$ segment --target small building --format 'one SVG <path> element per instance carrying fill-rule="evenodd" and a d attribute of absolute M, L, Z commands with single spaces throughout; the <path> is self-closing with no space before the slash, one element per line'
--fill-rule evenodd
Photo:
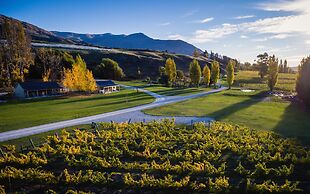
<path fill-rule="evenodd" d="M 96 84 L 98 89 L 98 92 L 101 93 L 105 94 L 115 92 L 120 91 L 120 85 L 117 84 L 111 80 L 96 80 Z"/>
<path fill-rule="evenodd" d="M 16 85 L 14 92 L 16 97 L 20 98 L 24 98 L 43 97 L 56 95 L 60 95 L 66 92 L 68 90 L 56 82 L 24 82 Z"/>

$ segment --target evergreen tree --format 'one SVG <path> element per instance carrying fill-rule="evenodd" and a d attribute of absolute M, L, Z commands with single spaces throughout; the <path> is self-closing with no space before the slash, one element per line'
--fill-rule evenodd
<path fill-rule="evenodd" d="M 276 59 L 274 55 L 271 57 L 269 57 L 268 62 L 268 67 L 269 65 L 268 72 L 268 87 L 269 87 L 271 92 L 272 92 L 277 82 L 278 78 L 278 59 Z"/>
<path fill-rule="evenodd" d="M 284 73 L 284 71 L 282 59 L 280 60 L 279 69 L 279 73 Z"/>
<path fill-rule="evenodd" d="M 210 83 L 210 75 L 211 77 L 210 69 L 207 64 L 206 64 L 203 69 L 203 80 L 206 85 L 206 87 L 208 87 Z"/>
<path fill-rule="evenodd" d="M 227 66 L 226 67 L 227 77 L 227 81 L 229 88 L 230 90 L 231 88 L 231 87 L 234 81 L 234 72 L 235 62 L 234 60 L 230 60 Z"/>
<path fill-rule="evenodd" d="M 214 59 L 211 65 L 211 80 L 214 85 L 215 88 L 217 83 L 218 82 L 220 74 L 220 67 L 219 62 L 218 62 L 215 60 Z"/>
<path fill-rule="evenodd" d="M 310 107 L 310 56 L 307 57 L 302 59 L 302 60 L 298 69 L 299 69 L 299 73 L 297 78 L 296 87 L 297 94 L 299 98 L 300 99 L 308 106 Z"/>
<path fill-rule="evenodd" d="M 190 63 L 189 72 L 192 85 L 193 84 L 198 87 L 199 87 L 200 80 L 201 76 L 201 68 L 198 61 L 195 59 Z"/>
<path fill-rule="evenodd" d="M 177 77 L 176 69 L 176 65 L 173 59 L 172 58 L 168 58 L 166 61 L 165 66 L 165 72 L 167 76 L 168 80 L 168 85 L 170 85 L 174 82 L 176 81 L 176 75 Z"/>
<path fill-rule="evenodd" d="M 268 72 L 268 63 L 267 65 L 268 59 L 268 54 L 266 53 L 262 54 L 261 54 L 256 57 L 258 57 L 257 64 L 258 62 L 259 74 L 262 80 L 267 74 Z"/>

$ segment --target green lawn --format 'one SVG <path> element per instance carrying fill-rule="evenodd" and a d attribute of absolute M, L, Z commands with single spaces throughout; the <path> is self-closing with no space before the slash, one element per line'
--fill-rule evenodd
<path fill-rule="evenodd" d="M 258 90 L 268 90 L 267 81 L 267 75 L 262 81 L 259 76 L 257 71 L 241 71 L 239 72 L 238 72 L 235 78 L 235 86 Z M 275 88 L 275 92 L 276 91 L 295 92 L 295 85 L 297 77 L 297 74 L 279 73 L 278 80 L 278 82 Z"/>
<path fill-rule="evenodd" d="M 160 85 L 162 84 L 157 84 L 149 85 L 148 83 L 144 82 L 141 80 L 134 80 L 130 81 L 117 81 L 119 84 L 123 84 L 129 86 L 133 86 L 143 88 L 150 91 L 161 95 L 170 96 L 179 96 L 188 95 L 201 92 L 209 91 L 211 89 L 202 87 L 198 88 L 191 87 L 193 88 L 181 88 L 167 87 Z"/>
<path fill-rule="evenodd" d="M 297 104 L 292 104 L 287 101 L 273 97 L 266 97 L 267 86 L 264 79 L 263 82 L 258 76 L 257 72 L 246 71 L 242 71 L 237 74 L 235 82 L 235 88 L 232 90 L 210 95 L 209 96 L 203 97 L 152 109 L 143 111 L 148 114 L 156 115 L 191 116 L 206 116 L 215 118 L 216 120 L 236 123 L 259 129 L 273 130 L 285 136 L 296 137 L 305 143 L 310 144 L 310 135 L 309 131 L 310 127 L 310 121 L 309 123 L 310 114 Z M 279 80 L 275 90 L 284 92 L 294 91 L 296 74 L 279 74 Z M 241 92 L 238 87 L 253 89 L 257 91 L 250 93 Z"/>
<path fill-rule="evenodd" d="M 20 101 L 11 101 L 7 103 L 2 103 L 0 106 L 0 116 L 1 120 L 0 127 L 0 132 L 43 124 L 64 120 L 72 119 L 87 116 L 108 112 L 131 107 L 152 102 L 154 98 L 142 92 L 137 93 L 131 90 L 123 90 L 120 92 L 104 95 L 98 94 L 87 96 L 65 97 L 51 98 Z"/>

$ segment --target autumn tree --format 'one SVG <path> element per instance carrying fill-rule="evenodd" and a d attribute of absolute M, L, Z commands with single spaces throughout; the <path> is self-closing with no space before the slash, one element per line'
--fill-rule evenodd
<path fill-rule="evenodd" d="M 227 66 L 226 65 L 227 79 L 227 83 L 229 87 L 230 90 L 231 88 L 231 87 L 234 81 L 234 72 L 235 64 L 236 64 L 235 60 L 229 60 L 229 62 Z"/>
<path fill-rule="evenodd" d="M 216 86 L 216 85 L 219 79 L 220 75 L 220 67 L 219 62 L 218 62 L 215 60 L 214 59 L 211 65 L 211 80 L 214 85 L 215 88 Z"/>
<path fill-rule="evenodd" d="M 203 69 L 203 81 L 205 85 L 206 83 L 206 87 L 208 87 L 210 83 L 210 75 L 211 77 L 210 69 L 207 64 L 206 64 Z"/>
<path fill-rule="evenodd" d="M 23 82 L 27 73 L 28 75 L 30 65 L 33 63 L 33 59 L 31 51 L 31 42 L 30 37 L 26 35 L 24 28 L 21 22 L 15 20 L 5 19 L 1 29 L 2 29 L 1 34 L 5 41 L 1 46 L 1 58 L 0 67 L 1 75 L 0 73 L 1 78 L 0 79 L 4 81 L 3 84 L 8 87 L 14 86 L 13 85 L 18 82 Z"/>
<path fill-rule="evenodd" d="M 271 92 L 272 92 L 277 82 L 278 78 L 278 60 L 274 55 L 270 57 L 269 58 L 267 62 L 269 68 L 268 69 L 268 87 L 269 87 Z"/>
<path fill-rule="evenodd" d="M 192 85 L 193 84 L 197 86 L 198 88 L 199 86 L 201 75 L 201 68 L 198 61 L 195 59 L 190 63 L 189 72 Z"/>
<path fill-rule="evenodd" d="M 310 56 L 307 57 L 302 59 L 302 60 L 298 69 L 299 69 L 299 71 L 296 84 L 296 89 L 299 100 L 300 99 L 308 106 L 310 106 Z"/>
<path fill-rule="evenodd" d="M 268 54 L 266 53 L 262 53 L 264 54 L 260 54 L 256 57 L 258 58 L 257 62 L 259 70 L 259 75 L 261 78 L 262 79 L 267 75 L 268 71 L 268 63 L 267 65 L 268 59 Z"/>
<path fill-rule="evenodd" d="M 176 81 L 176 75 L 177 77 L 176 69 L 176 65 L 173 59 L 172 58 L 168 58 L 166 61 L 165 66 L 165 73 L 167 76 L 168 81 L 168 85 L 170 85 L 174 82 Z"/>
<path fill-rule="evenodd" d="M 78 55 L 75 60 L 75 61 L 72 66 L 72 69 L 64 69 L 64 74 L 63 85 L 68 88 L 72 91 L 83 91 L 92 92 L 96 90 L 96 82 L 93 76 L 91 71 L 87 69 L 85 61 Z"/>
<path fill-rule="evenodd" d="M 56 81 L 60 79 L 62 71 L 60 64 L 62 60 L 62 55 L 56 52 L 55 50 L 51 49 L 43 48 L 39 48 L 36 53 L 36 54 L 39 59 L 40 63 L 35 65 L 38 66 L 40 66 L 42 74 L 42 77 L 43 81 Z"/>
<path fill-rule="evenodd" d="M 98 77 L 103 78 L 116 80 L 120 80 L 121 79 L 125 76 L 122 69 L 117 62 L 111 59 L 107 58 L 103 58 L 101 62 L 96 68 L 96 70 Z"/>

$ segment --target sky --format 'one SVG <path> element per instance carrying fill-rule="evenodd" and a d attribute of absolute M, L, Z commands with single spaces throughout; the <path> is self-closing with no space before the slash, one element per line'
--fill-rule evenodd
<path fill-rule="evenodd" d="M 103 34 L 101 33 L 128 34 L 141 32 L 153 38 L 164 39 L 180 39 L 188 42 L 203 50 L 211 51 L 238 59 L 242 62 L 254 62 L 258 54 L 265 52 L 273 54 L 282 59 L 287 59 L 289 66 L 297 66 L 303 57 L 310 55 L 310 0 L 0 0 L 0 14 L 8 16 L 31 23 L 47 30 Z"/>

